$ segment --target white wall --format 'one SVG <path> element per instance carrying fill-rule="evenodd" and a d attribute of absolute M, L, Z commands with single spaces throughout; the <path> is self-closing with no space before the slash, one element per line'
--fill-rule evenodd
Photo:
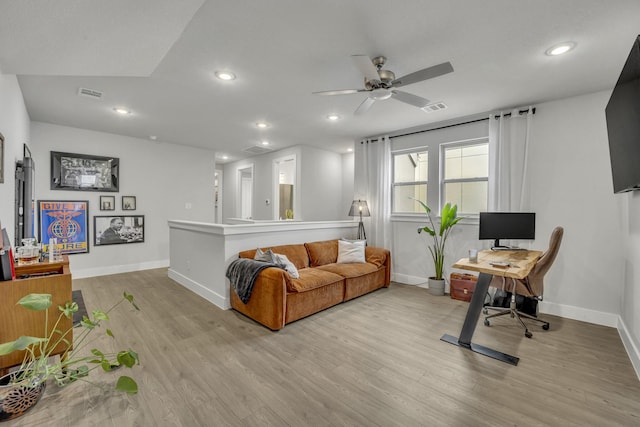
<path fill-rule="evenodd" d="M 223 222 L 231 218 L 239 216 L 236 207 L 238 192 L 237 171 L 253 164 L 254 174 L 253 209 L 252 218 L 256 220 L 274 220 L 273 204 L 266 205 L 266 199 L 273 201 L 278 195 L 274 193 L 273 159 L 296 155 L 296 168 L 297 184 L 294 190 L 294 206 L 296 206 L 295 198 L 299 198 L 299 209 L 294 209 L 294 218 L 298 220 L 311 221 L 345 219 L 344 211 L 348 211 L 349 205 L 345 206 L 340 205 L 343 199 L 343 164 L 341 155 L 330 151 L 307 146 L 297 146 L 230 163 L 224 166 L 224 189 Z"/>
<path fill-rule="evenodd" d="M 529 170 L 530 204 L 537 213 L 537 236 L 548 236 L 555 225 L 563 225 L 565 232 L 558 258 L 545 279 L 545 309 L 556 314 L 615 326 L 617 317 L 621 312 L 621 304 L 624 263 L 623 253 L 622 200 L 625 196 L 614 195 L 612 181 L 604 109 L 611 92 L 605 91 L 537 105 L 531 137 L 532 143 L 529 148 Z"/>
<path fill-rule="evenodd" d="M 537 239 L 526 246 L 542 250 L 546 249 L 551 231 L 557 225 L 562 225 L 566 230 L 558 258 L 545 279 L 545 293 L 541 311 L 610 326 L 618 326 L 619 315 L 633 332 L 637 346 L 640 321 L 637 317 L 639 296 L 637 274 L 633 274 L 633 267 L 639 258 L 631 255 L 640 252 L 637 212 L 639 207 L 638 196 L 613 194 L 604 111 L 610 92 L 600 92 L 536 105 L 529 150 L 528 171 L 529 207 L 537 213 Z M 425 236 L 416 234 L 417 227 L 424 224 L 424 220 L 416 221 L 402 219 L 393 221 L 392 268 L 395 280 L 412 284 L 422 283 L 434 272 L 426 246 Z M 467 255 L 467 250 L 472 247 L 486 248 L 488 243 L 477 239 L 477 224 L 471 220 L 458 225 L 451 234 L 446 255 L 448 265 Z M 628 210 L 623 210 L 625 198 L 633 200 Z M 631 239 L 623 226 L 626 222 L 633 233 Z M 623 289 L 626 308 L 622 311 Z"/>
<path fill-rule="evenodd" d="M 7 229 L 12 245 L 14 245 L 15 216 L 14 212 L 15 182 L 15 161 L 23 159 L 23 144 L 27 143 L 30 147 L 29 117 L 25 107 L 23 97 L 15 75 L 0 74 L 0 132 L 5 137 L 4 158 L 4 183 L 0 183 L 0 221 L 3 227 Z"/>
<path fill-rule="evenodd" d="M 348 216 L 351 204 L 355 197 L 354 190 L 354 169 L 355 165 L 353 152 L 342 155 L 342 173 L 343 177 L 342 182 L 342 202 L 341 200 L 342 211 L 338 212 L 343 216 L 339 216 L 338 219 L 342 218 L 344 219 L 353 218 Z"/>
<path fill-rule="evenodd" d="M 90 216 L 90 252 L 86 254 L 75 254 L 70 257 L 71 270 L 75 277 L 82 277 L 167 266 L 169 258 L 169 235 L 168 220 L 178 218 L 186 220 L 214 222 L 214 175 L 215 153 L 212 151 L 62 126 L 33 122 L 31 126 L 32 150 L 36 166 L 36 200 L 88 200 Z M 50 190 L 50 151 L 57 151 L 119 157 L 120 161 L 119 193 L 104 193 L 89 191 Z M 145 216 L 145 241 L 141 243 L 93 247 L 93 215 L 123 215 L 121 200 L 122 195 L 136 196 L 137 210 L 123 213 Z M 99 196 L 101 195 L 116 195 L 116 211 L 99 211 Z"/>

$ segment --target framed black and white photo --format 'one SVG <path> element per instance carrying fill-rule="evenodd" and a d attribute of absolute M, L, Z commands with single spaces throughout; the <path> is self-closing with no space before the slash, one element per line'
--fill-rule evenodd
<path fill-rule="evenodd" d="M 51 151 L 51 166 L 50 189 L 55 190 L 118 192 L 119 184 L 119 158 L 70 153 Z"/>
<path fill-rule="evenodd" d="M 134 196 L 122 196 L 122 210 L 136 210 L 136 197 Z"/>
<path fill-rule="evenodd" d="M 140 243 L 144 242 L 144 215 L 121 215 L 119 216 L 94 216 L 94 246 L 100 246 L 116 244 L 135 243 Z"/>
<path fill-rule="evenodd" d="M 103 211 L 108 211 L 115 210 L 115 196 L 100 196 L 100 210 Z"/>

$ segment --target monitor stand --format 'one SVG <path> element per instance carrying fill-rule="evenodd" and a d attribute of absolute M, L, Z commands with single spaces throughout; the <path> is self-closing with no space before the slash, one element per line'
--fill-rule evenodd
<path fill-rule="evenodd" d="M 521 248 L 513 246 L 508 246 L 500 245 L 499 240 L 500 239 L 495 239 L 494 244 L 494 246 L 490 249 L 493 251 L 511 251 L 526 250 Z"/>

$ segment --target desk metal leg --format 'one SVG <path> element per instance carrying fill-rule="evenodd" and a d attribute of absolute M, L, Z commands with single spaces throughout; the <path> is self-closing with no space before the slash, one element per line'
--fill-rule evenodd
<path fill-rule="evenodd" d="M 441 337 L 441 340 L 473 351 L 513 365 L 518 365 L 519 358 L 478 345 L 471 342 L 480 314 L 483 308 L 485 296 L 488 290 L 489 284 L 493 276 L 485 273 L 480 273 L 460 334 L 459 338 L 446 334 Z"/>

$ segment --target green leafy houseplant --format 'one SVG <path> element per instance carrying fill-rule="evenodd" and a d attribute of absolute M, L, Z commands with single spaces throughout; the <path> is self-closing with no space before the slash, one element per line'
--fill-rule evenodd
<path fill-rule="evenodd" d="M 45 312 L 44 337 L 21 336 L 17 340 L 0 344 L 0 355 L 6 355 L 14 351 L 26 350 L 24 359 L 11 384 L 29 386 L 40 384 L 51 378 L 61 387 L 79 379 L 91 383 L 86 377 L 93 370 L 100 367 L 106 372 L 122 366 L 130 368 L 139 363 L 137 353 L 130 349 L 113 352 L 106 352 L 93 348 L 87 353 L 92 341 L 92 332 L 99 330 L 103 322 L 109 320 L 109 313 L 125 301 L 129 302 L 135 309 L 139 310 L 132 295 L 124 293 L 122 298 L 107 311 L 94 310 L 91 318 L 84 316 L 81 321 L 81 331 L 73 340 L 73 349 L 65 351 L 58 359 L 50 358 L 53 351 L 60 343 L 69 344 L 69 340 L 73 335 L 73 326 L 65 331 L 58 329 L 62 317 L 72 318 L 73 313 L 79 310 L 76 302 L 66 302 L 64 307 L 58 306 L 59 314 L 53 327 L 49 329 L 49 308 L 52 304 L 51 294 L 28 294 L 17 303 L 27 309 Z M 119 377 L 114 389 L 132 394 L 137 393 L 137 384 L 132 378 L 123 375 Z M 115 337 L 110 329 L 106 329 L 105 333 L 112 338 Z"/>
<path fill-rule="evenodd" d="M 443 280 L 443 276 L 445 252 L 445 244 L 450 232 L 454 225 L 458 223 L 462 218 L 457 216 L 457 205 L 448 203 L 442 208 L 441 215 L 441 220 L 439 230 L 437 230 L 431 215 L 431 209 L 423 202 L 417 199 L 413 199 L 417 202 L 424 208 L 429 223 L 426 226 L 417 228 L 418 233 L 425 232 L 429 234 L 433 239 L 433 244 L 428 247 L 433 259 L 435 270 L 435 280 Z"/>

